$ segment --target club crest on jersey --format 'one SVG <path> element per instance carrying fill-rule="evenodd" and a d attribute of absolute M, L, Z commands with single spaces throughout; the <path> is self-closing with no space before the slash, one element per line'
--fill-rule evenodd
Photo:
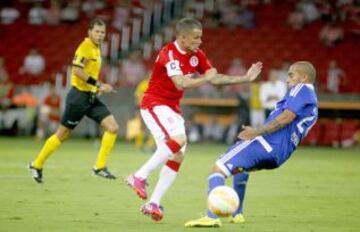
<path fill-rule="evenodd" d="M 196 56 L 192 56 L 190 59 L 190 64 L 192 67 L 196 67 L 198 65 L 199 61 L 197 57 Z"/>

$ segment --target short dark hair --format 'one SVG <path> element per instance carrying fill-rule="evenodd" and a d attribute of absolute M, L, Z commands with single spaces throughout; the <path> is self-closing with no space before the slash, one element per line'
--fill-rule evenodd
<path fill-rule="evenodd" d="M 104 21 L 103 20 L 98 18 L 95 18 L 90 21 L 88 29 L 91 30 L 93 29 L 95 25 L 104 26 L 106 25 Z"/>
<path fill-rule="evenodd" d="M 191 18 L 184 18 L 180 20 L 176 23 L 176 33 L 177 35 L 181 33 L 185 32 L 185 33 L 190 31 L 194 29 L 202 29 L 202 25 L 201 24 L 198 20 Z"/>
<path fill-rule="evenodd" d="M 312 63 L 308 61 L 298 61 L 293 64 L 294 65 L 295 65 L 298 72 L 302 73 L 303 74 L 307 75 L 309 82 L 313 83 L 315 82 L 316 74 L 316 70 Z"/>

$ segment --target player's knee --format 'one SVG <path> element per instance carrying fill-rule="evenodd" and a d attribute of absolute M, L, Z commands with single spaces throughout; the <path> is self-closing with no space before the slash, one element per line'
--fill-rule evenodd
<path fill-rule="evenodd" d="M 118 132 L 119 128 L 119 127 L 113 115 L 108 115 L 110 116 L 105 117 L 100 123 L 101 126 L 108 132 L 115 134 Z"/>
<path fill-rule="evenodd" d="M 117 134 L 117 133 L 119 129 L 119 127 L 117 123 L 115 122 L 111 123 L 106 129 L 106 131 L 111 132 L 109 133 Z"/>
<path fill-rule="evenodd" d="M 169 160 L 172 160 L 179 163 L 182 163 L 184 159 L 185 158 L 183 153 L 180 151 L 179 152 L 173 155 L 173 157 Z"/>
<path fill-rule="evenodd" d="M 186 144 L 186 136 L 177 136 L 169 138 L 166 142 L 167 147 L 171 150 L 173 154 L 177 154 L 177 153 L 181 152 L 182 147 Z"/>
<path fill-rule="evenodd" d="M 69 137 L 70 133 L 70 130 L 62 129 L 59 128 L 56 132 L 55 135 L 60 139 L 58 140 L 63 141 L 65 140 Z"/>
<path fill-rule="evenodd" d="M 176 136 L 169 138 L 174 141 L 181 147 L 185 145 L 187 140 L 186 135 L 180 135 Z"/>
<path fill-rule="evenodd" d="M 217 173 L 220 174 L 226 178 L 228 175 L 223 171 L 216 165 L 214 165 L 211 171 L 211 174 Z"/>

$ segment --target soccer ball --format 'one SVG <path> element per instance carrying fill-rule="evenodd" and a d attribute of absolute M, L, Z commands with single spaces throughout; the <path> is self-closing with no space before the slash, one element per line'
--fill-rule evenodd
<path fill-rule="evenodd" d="M 237 194 L 233 188 L 226 186 L 218 186 L 211 191 L 208 197 L 208 208 L 211 212 L 220 217 L 224 217 L 229 216 L 234 213 L 237 209 L 240 203 L 239 198 Z"/>

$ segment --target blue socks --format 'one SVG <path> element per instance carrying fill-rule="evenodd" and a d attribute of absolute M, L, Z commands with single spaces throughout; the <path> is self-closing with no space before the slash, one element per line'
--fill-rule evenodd
<path fill-rule="evenodd" d="M 233 187 L 234 189 L 237 193 L 239 197 L 240 201 L 240 205 L 233 215 L 234 216 L 241 213 L 242 214 L 243 214 L 244 198 L 245 197 L 246 185 L 249 178 L 249 174 L 246 172 L 241 172 L 243 173 L 239 173 L 233 176 Z"/>
<path fill-rule="evenodd" d="M 237 174 L 233 176 L 233 187 L 234 189 L 237 193 L 239 197 L 240 201 L 240 205 L 233 215 L 234 216 L 238 214 L 243 214 L 243 210 L 244 202 L 245 195 L 247 182 L 249 178 L 249 174 L 247 172 L 243 172 Z M 212 173 L 208 178 L 208 194 L 215 188 L 219 186 L 225 185 L 225 177 L 222 175 L 218 173 Z M 212 213 L 208 210 L 207 215 L 209 217 L 215 219 L 219 217 Z"/>
<path fill-rule="evenodd" d="M 225 185 L 225 178 L 222 174 L 218 173 L 212 173 L 208 178 L 208 194 L 215 188 L 219 186 Z M 209 210 L 208 209 L 207 215 L 208 217 L 216 219 L 217 218 L 219 218 Z"/>

